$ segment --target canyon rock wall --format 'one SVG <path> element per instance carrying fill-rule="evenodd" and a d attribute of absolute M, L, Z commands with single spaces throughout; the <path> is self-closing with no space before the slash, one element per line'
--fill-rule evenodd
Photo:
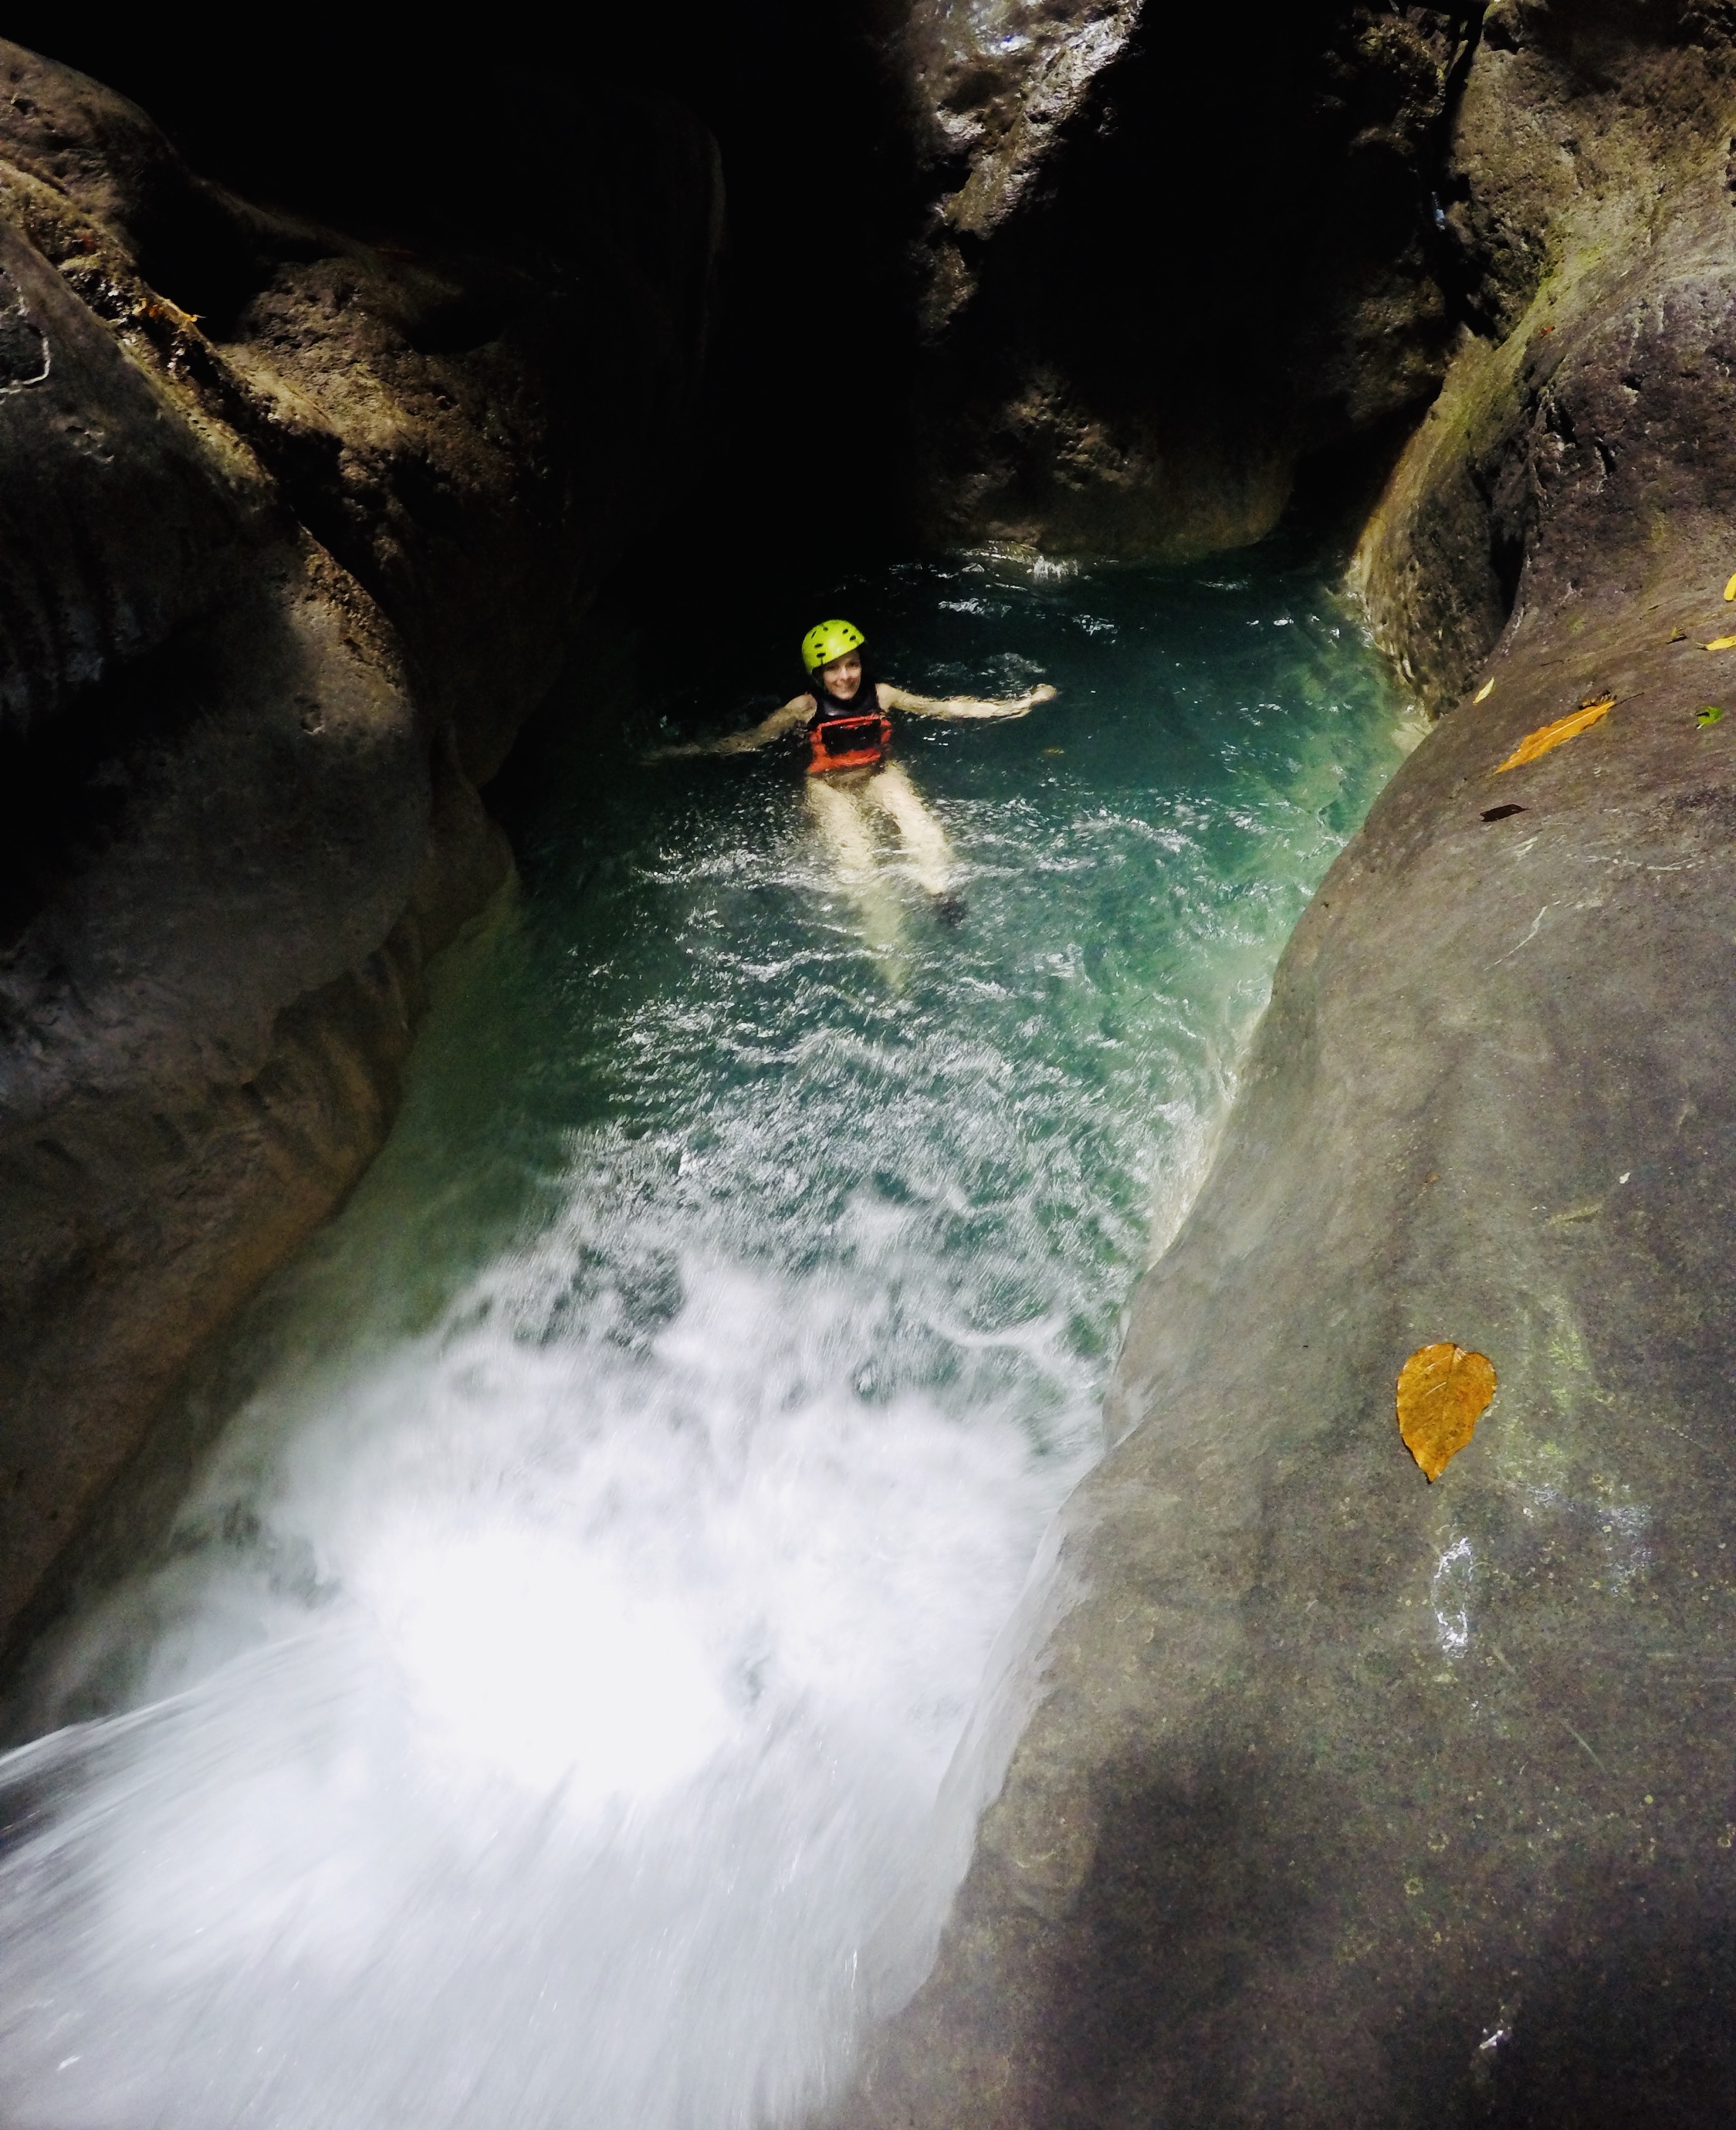
<path fill-rule="evenodd" d="M 1729 520 L 1730 460 L 1719 444 L 1728 352 L 1718 323 L 1729 221 L 1715 212 L 1721 185 L 1730 193 L 1729 98 L 1716 11 L 1589 7 L 1555 12 L 1505 0 L 1490 9 L 1443 172 L 1462 331 L 1443 393 L 1409 446 L 1363 538 L 1352 571 L 1377 636 L 1433 709 L 1448 708 L 1504 632 L 1502 661 L 1519 652 L 1540 625 L 1587 627 L 1616 604 L 1630 617 L 1682 571 L 1687 553 L 1720 541 Z"/>
<path fill-rule="evenodd" d="M 1250 11 L 1144 10 L 1126 0 L 1004 0 L 967 9 L 920 0 L 885 37 L 888 68 L 901 86 L 918 173 L 917 305 L 925 344 L 915 378 L 916 453 L 928 525 L 944 538 L 1001 540 L 1065 551 L 1179 557 L 1252 541 L 1271 529 L 1309 455 L 1358 443 L 1377 452 L 1435 394 L 1454 328 L 1448 282 L 1458 258 L 1438 189 L 1443 146 L 1476 45 L 1476 7 L 1320 5 Z"/>
<path fill-rule="evenodd" d="M 1449 711 L 1335 865 L 1285 956 L 1219 1155 L 1185 1228 L 1140 1288 L 1109 1404 L 1114 1449 L 1064 1512 L 1056 1565 L 995 1707 L 954 1785 L 992 1797 L 930 1978 L 880 2037 L 842 2120 L 906 2130 L 1104 2126 L 1719 2125 L 1736 2087 L 1736 1822 L 1729 1654 L 1736 1601 L 1729 1321 L 1736 1239 L 1736 1101 L 1728 999 L 1736 917 L 1736 651 L 1724 584 L 1736 569 L 1736 203 L 1728 170 L 1736 93 L 1728 10 L 1500 2 L 1484 22 L 1449 148 L 1462 335 L 1440 402 L 1401 460 L 1366 538 L 1358 571 L 1382 638 Z M 1407 1354 L 1443 1340 L 1490 1356 L 1500 1387 L 1471 1443 L 1430 1486 L 1400 1440 L 1393 1385 Z M 1530 762 L 1502 767 L 1526 733 L 1613 696 L 1601 719 Z"/>
<path fill-rule="evenodd" d="M 451 236 L 370 230 L 368 241 L 246 203 L 190 173 L 145 114 L 91 80 L 11 45 L 0 46 L 0 1626 L 17 1617 L 195 1347 L 346 1191 L 378 1147 L 393 1111 L 427 956 L 503 881 L 510 861 L 476 794 L 556 676 L 571 624 L 609 566 L 672 492 L 711 324 L 723 201 L 714 147 L 675 107 L 585 104 L 546 82 L 498 77 L 467 112 L 470 222 Z"/>

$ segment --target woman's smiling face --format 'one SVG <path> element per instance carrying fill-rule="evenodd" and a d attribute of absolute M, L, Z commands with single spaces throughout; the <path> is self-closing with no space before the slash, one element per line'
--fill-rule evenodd
<path fill-rule="evenodd" d="M 829 663 L 822 669 L 821 677 L 826 688 L 835 699 L 847 701 L 854 697 L 861 684 L 862 663 L 860 653 L 853 651 Z"/>

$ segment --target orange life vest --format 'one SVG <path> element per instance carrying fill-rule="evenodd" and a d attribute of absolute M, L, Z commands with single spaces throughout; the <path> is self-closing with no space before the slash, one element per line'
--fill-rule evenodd
<path fill-rule="evenodd" d="M 878 710 L 854 715 L 818 714 L 807 728 L 810 753 L 806 772 L 810 775 L 823 775 L 839 771 L 875 766 L 884 759 L 892 742 L 891 720 Z"/>

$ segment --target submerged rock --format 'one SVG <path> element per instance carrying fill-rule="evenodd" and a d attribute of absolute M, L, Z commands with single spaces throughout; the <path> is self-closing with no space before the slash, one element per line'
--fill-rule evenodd
<path fill-rule="evenodd" d="M 1492 9 L 1453 144 L 1467 334 L 1441 401 L 1402 462 L 1365 544 L 1361 577 L 1385 639 L 1440 701 L 1467 695 L 1413 757 L 1335 866 L 1287 950 L 1214 1170 L 1182 1234 L 1141 1287 L 1109 1406 L 1115 1448 L 1071 1502 L 999 1718 L 1018 1736 L 956 1777 L 992 1798 L 932 1975 L 880 2042 L 846 2119 L 906 2130 L 1090 2125 L 1724 2124 L 1736 2085 L 1736 1833 L 1729 1647 L 1736 1608 L 1736 1524 L 1728 1488 L 1736 1114 L 1727 1001 L 1736 895 L 1736 757 L 1701 708 L 1722 706 L 1735 534 L 1736 213 L 1725 174 L 1732 54 L 1705 11 Z M 1430 1486 L 1399 1435 L 1394 1383 L 1409 1354 L 1447 1340 L 1489 1356 L 1500 1385 L 1471 1442 Z M 1526 734 L 1609 695 L 1614 708 L 1537 759 L 1502 770 Z"/>
<path fill-rule="evenodd" d="M 7 829 L 0 854 L 0 1628 L 16 1617 L 198 1343 L 343 1195 L 379 1144 L 393 1109 L 427 956 L 502 882 L 510 862 L 476 795 L 556 672 L 571 622 L 623 543 L 668 494 L 703 352 L 722 213 L 715 150 L 672 106 L 613 114 L 512 83 L 497 160 L 476 116 L 476 222 L 444 251 L 423 232 L 360 239 L 246 204 L 191 174 L 145 114 L 93 81 L 12 45 L 0 45 L 0 728 Z"/>

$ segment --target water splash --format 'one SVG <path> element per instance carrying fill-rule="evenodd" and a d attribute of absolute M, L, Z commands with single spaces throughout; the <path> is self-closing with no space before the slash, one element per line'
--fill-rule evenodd
<path fill-rule="evenodd" d="M 524 826 L 527 896 L 449 962 L 394 1139 L 349 1206 L 210 1359 L 186 1406 L 223 1421 L 169 1523 L 39 1650 L 14 1721 L 47 1733 L 0 1763 L 0 2114 L 18 2130 L 739 2130 L 794 2120 L 846 2075 L 861 2030 L 918 1975 L 945 1888 L 928 1884 L 935 1798 L 1055 1504 L 1096 1450 L 1100 1392 L 1130 1284 L 1192 1192 L 1280 948 L 1309 891 L 1400 752 L 1376 669 L 1306 573 L 1038 572 L 980 557 L 902 568 L 838 597 L 903 645 L 909 685 L 1004 687 L 1043 671 L 1064 696 L 1024 724 L 907 735 L 903 757 L 959 853 L 970 922 L 943 934 L 892 866 L 906 958 L 894 991 L 775 766 L 714 763 L 660 781 L 575 757 Z"/>

